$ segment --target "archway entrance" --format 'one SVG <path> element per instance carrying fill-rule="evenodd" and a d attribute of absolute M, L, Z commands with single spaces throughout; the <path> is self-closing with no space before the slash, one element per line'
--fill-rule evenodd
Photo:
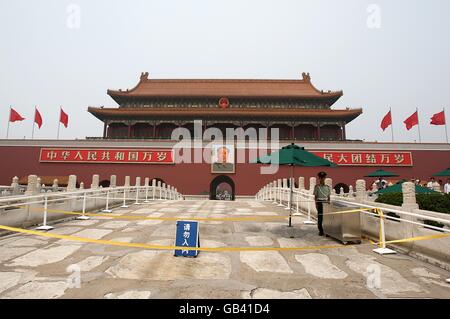
<path fill-rule="evenodd" d="M 109 187 L 110 185 L 110 181 L 108 180 L 103 180 L 99 183 L 99 187 L 100 186 L 104 188 Z"/>
<path fill-rule="evenodd" d="M 343 183 L 339 183 L 334 186 L 334 191 L 335 189 L 336 194 L 340 194 L 340 189 L 343 188 L 344 193 L 348 193 L 349 191 L 349 186 L 347 184 Z"/>
<path fill-rule="evenodd" d="M 235 200 L 235 185 L 233 180 L 229 177 L 225 175 L 221 175 L 216 177 L 211 181 L 210 186 L 210 197 L 209 195 L 210 200 Z"/>

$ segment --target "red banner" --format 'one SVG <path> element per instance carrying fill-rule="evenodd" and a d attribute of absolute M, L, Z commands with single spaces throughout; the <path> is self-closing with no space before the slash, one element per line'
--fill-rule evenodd
<path fill-rule="evenodd" d="M 347 166 L 413 166 L 413 161 L 411 152 L 371 152 L 367 151 L 361 152 L 320 151 L 311 151 L 316 155 L 326 159 L 338 165 Z"/>
<path fill-rule="evenodd" d="M 40 162 L 56 162 L 79 163 L 103 163 L 150 164 L 174 164 L 173 150 L 161 149 L 141 149 L 137 150 L 133 149 L 71 149 L 49 148 L 42 148 L 40 154 Z"/>

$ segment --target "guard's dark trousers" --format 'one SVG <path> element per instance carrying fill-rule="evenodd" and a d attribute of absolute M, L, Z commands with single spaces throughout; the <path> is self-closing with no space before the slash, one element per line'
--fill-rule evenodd
<path fill-rule="evenodd" d="M 321 202 L 317 202 L 316 204 L 318 215 L 317 213 L 318 221 L 318 229 L 320 234 L 323 234 L 323 229 L 322 225 L 323 221 L 323 203 Z"/>

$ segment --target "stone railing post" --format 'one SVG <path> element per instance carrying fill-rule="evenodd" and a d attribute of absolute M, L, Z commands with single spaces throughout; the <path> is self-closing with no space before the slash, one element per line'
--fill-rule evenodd
<path fill-rule="evenodd" d="M 129 187 L 130 185 L 130 180 L 131 182 L 130 177 L 131 176 L 125 176 L 124 187 Z"/>
<path fill-rule="evenodd" d="M 110 188 L 114 188 L 117 187 L 117 176 L 115 175 L 111 175 L 110 178 Z"/>
<path fill-rule="evenodd" d="M 366 200 L 367 195 L 366 192 L 366 184 L 365 180 L 360 179 L 356 181 L 356 198 L 358 201 L 362 201 Z"/>
<path fill-rule="evenodd" d="M 161 185 L 161 181 L 157 181 L 157 185 L 158 191 L 159 199 L 162 199 L 162 192 Z"/>
<path fill-rule="evenodd" d="M 41 182 L 41 178 L 39 177 L 38 176 L 36 183 L 36 191 L 39 195 L 41 192 L 42 186 Z"/>
<path fill-rule="evenodd" d="M 416 201 L 416 196 L 415 187 L 414 183 L 410 182 L 405 182 L 402 184 L 403 200 L 402 208 L 410 210 L 414 209 L 418 209 L 419 207 Z"/>
<path fill-rule="evenodd" d="M 54 179 L 52 187 L 52 191 L 55 192 L 59 191 L 58 190 L 59 185 L 58 184 L 58 179 Z"/>
<path fill-rule="evenodd" d="M 402 185 L 403 200 L 402 209 L 412 213 L 415 209 L 419 209 L 419 205 L 417 203 L 416 199 L 415 184 L 411 182 L 404 182 Z M 402 238 L 409 238 L 415 236 L 414 231 L 415 225 L 407 222 L 403 224 L 403 229 L 402 227 L 403 234 Z M 418 222 L 416 217 L 407 215 L 404 215 L 400 217 L 413 222 Z M 407 246 L 411 249 L 414 244 L 414 242 L 410 243 L 405 243 L 404 247 Z"/>
<path fill-rule="evenodd" d="M 80 182 L 79 189 L 82 190 L 84 189 L 84 182 Z"/>
<path fill-rule="evenodd" d="M 301 191 L 305 189 L 305 181 L 304 177 L 299 177 L 298 185 L 298 189 Z"/>
<path fill-rule="evenodd" d="M 314 192 L 314 189 L 317 184 L 317 180 L 316 177 L 310 177 L 309 182 L 309 192 L 312 193 Z"/>
<path fill-rule="evenodd" d="M 129 192 L 129 188 L 128 190 L 129 186 L 130 188 L 131 182 L 130 176 L 125 176 L 124 185 L 124 186 L 126 189 L 124 190 L 125 194 L 125 196 L 128 200 Z"/>
<path fill-rule="evenodd" d="M 99 187 L 99 175 L 95 174 L 94 176 L 93 174 L 91 186 L 90 188 L 93 189 L 98 189 Z"/>
<path fill-rule="evenodd" d="M 68 181 L 68 183 L 66 189 L 67 192 L 71 192 L 76 191 L 76 184 L 77 176 L 75 175 L 70 175 Z"/>
<path fill-rule="evenodd" d="M 333 185 L 332 180 L 331 178 L 325 178 L 325 182 L 324 180 L 325 185 L 326 185 L 330 187 L 330 189 L 333 189 Z"/>
<path fill-rule="evenodd" d="M 26 195 L 33 195 L 37 194 L 37 176 L 35 175 L 29 175 L 28 177 L 27 188 L 25 194 Z"/>
<path fill-rule="evenodd" d="M 11 185 L 11 195 L 18 195 L 20 194 L 19 179 L 16 175 L 15 177 L 13 177 Z"/>
<path fill-rule="evenodd" d="M 156 192 L 156 180 L 154 179 L 152 179 L 152 199 L 155 200 Z"/>

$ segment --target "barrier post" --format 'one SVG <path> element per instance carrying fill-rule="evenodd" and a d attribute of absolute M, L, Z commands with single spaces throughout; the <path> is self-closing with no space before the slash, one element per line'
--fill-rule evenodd
<path fill-rule="evenodd" d="M 282 202 L 282 188 L 280 184 L 279 186 L 279 202 L 277 206 L 282 207 L 283 207 Z"/>
<path fill-rule="evenodd" d="M 135 204 L 137 205 L 141 204 L 139 202 L 139 185 L 136 185 L 136 199 Z"/>
<path fill-rule="evenodd" d="M 379 248 L 372 250 L 375 252 L 381 255 L 390 254 L 394 254 L 397 252 L 386 247 L 385 241 L 385 228 L 384 221 L 385 217 L 381 209 L 379 208 L 374 209 L 377 213 L 379 217 L 380 222 L 380 226 L 379 243 L 378 242 Z"/>
<path fill-rule="evenodd" d="M 307 225 L 312 225 L 316 224 L 315 222 L 311 220 L 311 200 L 309 199 L 305 196 L 306 200 L 307 198 L 308 212 L 308 220 L 304 221 L 303 223 Z"/>
<path fill-rule="evenodd" d="M 277 182 L 276 180 L 273 184 L 272 193 L 273 200 L 273 204 L 277 204 L 276 198 L 277 196 L 276 197 L 277 193 Z"/>
<path fill-rule="evenodd" d="M 86 192 L 84 192 L 83 197 L 82 214 L 82 215 L 77 217 L 76 219 L 79 220 L 87 220 L 91 218 L 89 216 L 85 216 L 86 210 Z"/>
<path fill-rule="evenodd" d="M 123 192 L 123 206 L 122 204 L 121 208 L 128 208 L 128 205 L 126 205 L 126 192 L 127 194 L 126 189 L 126 187 L 124 187 Z"/>
<path fill-rule="evenodd" d="M 46 194 L 44 197 L 44 212 L 43 225 L 36 228 L 36 230 L 50 230 L 54 228 L 54 227 L 47 225 L 47 218 L 48 202 L 48 198 Z"/>
<path fill-rule="evenodd" d="M 291 213 L 291 206 L 292 202 L 291 204 L 292 199 L 291 196 L 292 198 L 292 193 L 290 188 L 288 188 L 289 192 L 287 191 L 286 190 L 287 204 L 288 204 L 286 208 L 285 209 L 285 210 L 289 210 Z"/>
<path fill-rule="evenodd" d="M 145 193 L 145 199 L 144 203 L 148 203 L 149 202 L 148 199 L 148 191 L 149 185 L 148 184 L 144 187 L 146 188 Z"/>
<path fill-rule="evenodd" d="M 154 179 L 152 179 L 152 200 L 155 201 L 156 185 L 156 180 Z"/>
<path fill-rule="evenodd" d="M 102 212 L 109 213 L 110 213 L 113 211 L 109 209 L 109 190 L 107 190 L 106 199 L 106 206 L 104 210 L 102 210 Z"/>

